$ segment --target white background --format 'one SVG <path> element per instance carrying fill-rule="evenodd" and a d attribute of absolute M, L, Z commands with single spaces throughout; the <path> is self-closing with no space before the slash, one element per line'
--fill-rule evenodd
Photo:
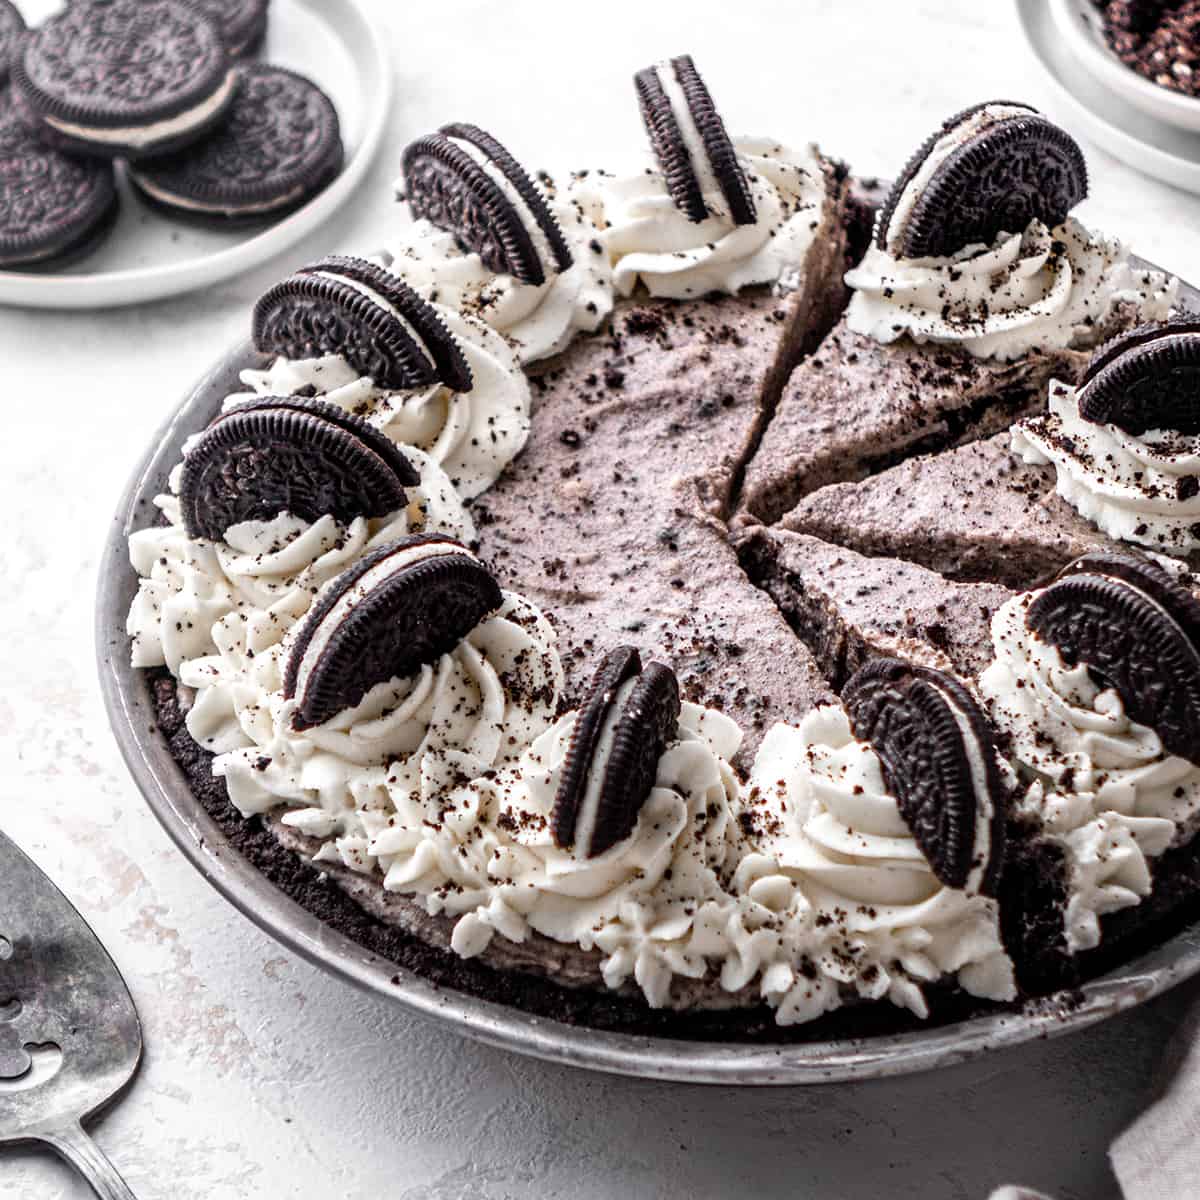
<path fill-rule="evenodd" d="M 691 51 L 734 132 L 760 132 L 791 141 L 814 140 L 864 174 L 892 174 L 941 118 L 980 99 L 1018 98 L 1055 111 L 1009 6 L 978 0 L 837 0 L 560 3 L 373 0 L 391 21 L 398 86 L 392 129 L 369 184 L 340 217 L 285 260 L 238 282 L 170 303 L 88 316 L 0 311 L 0 589 L 0 825 L 66 888 L 125 970 L 145 1024 L 148 1056 L 139 1080 L 95 1132 L 142 1198 L 381 1197 L 408 1200 L 494 1200 L 501 1197 L 607 1197 L 982 1198 L 997 1184 L 1018 1180 L 1082 1200 L 1116 1195 L 1104 1158 L 1108 1141 L 1146 1101 L 1162 1046 L 1189 996 L 1183 991 L 1105 1028 L 928 1076 L 858 1087 L 756 1092 L 649 1084 L 569 1071 L 478 1047 L 350 990 L 285 953 L 213 894 L 165 839 L 129 782 L 107 730 L 94 675 L 91 624 L 95 571 L 107 524 L 127 473 L 158 423 L 220 350 L 247 332 L 250 304 L 291 265 L 329 250 L 372 249 L 393 220 L 390 184 L 407 140 L 453 118 L 490 128 L 529 166 L 615 165 L 642 137 L 629 76 L 656 58 Z M 1197 200 L 1142 178 L 1088 146 L 1093 184 L 1082 216 L 1192 280 L 1200 280 Z M 88 1194 L 61 1166 L 38 1152 L 0 1156 L 0 1197 L 57 1200 Z"/>

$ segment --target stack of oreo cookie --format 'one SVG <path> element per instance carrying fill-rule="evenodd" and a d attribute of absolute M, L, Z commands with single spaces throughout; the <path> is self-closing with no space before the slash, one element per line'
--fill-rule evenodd
<path fill-rule="evenodd" d="M 306 203 L 338 174 L 344 158 L 338 118 L 332 102 L 313 82 L 291 71 L 246 59 L 260 47 L 266 33 L 269 0 L 105 0 L 71 6 L 31 30 L 11 0 L 0 0 L 0 270 L 61 266 L 94 249 L 113 226 L 118 209 L 117 164 L 123 161 L 131 187 L 146 203 L 176 218 L 219 228 L 273 222 Z"/>

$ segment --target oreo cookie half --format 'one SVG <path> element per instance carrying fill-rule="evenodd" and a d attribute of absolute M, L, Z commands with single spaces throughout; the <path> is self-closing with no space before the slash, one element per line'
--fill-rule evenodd
<path fill-rule="evenodd" d="M 20 13 L 10 0 L 0 0 L 0 89 L 6 84 L 9 75 L 10 61 L 14 54 L 21 35 L 25 32 L 26 26 Z"/>
<path fill-rule="evenodd" d="M 1200 319 L 1188 317 L 1156 325 L 1146 325 L 1112 338 L 1093 354 L 1077 397 L 1081 416 L 1094 423 L 1115 425 L 1131 435 L 1139 436 L 1150 430 L 1170 430 L 1189 435 L 1200 434 Z"/>
<path fill-rule="evenodd" d="M 630 834 L 655 781 L 658 761 L 666 747 L 676 736 L 681 708 L 677 679 L 671 669 L 654 661 L 643 668 L 638 650 L 625 645 L 605 655 L 578 713 L 555 799 L 550 828 L 556 844 L 582 858 L 592 858 L 602 854 Z"/>
<path fill-rule="evenodd" d="M 219 416 L 187 452 L 179 488 L 183 521 L 188 536 L 220 540 L 230 526 L 246 520 L 270 520 L 283 511 L 311 522 L 329 513 L 341 521 L 387 515 L 406 505 L 405 488 L 417 485 L 420 475 L 395 444 L 368 423 L 328 402 L 298 397 L 270 397 L 242 403 Z"/>
<path fill-rule="evenodd" d="M 881 249 L 903 258 L 943 257 L 976 243 L 989 244 L 1000 232 L 1019 233 L 1035 218 L 1054 228 L 1087 195 L 1087 167 L 1081 150 L 1071 136 L 1026 105 L 1008 101 L 992 101 L 966 109 L 948 120 L 914 153 L 894 185 L 877 221 L 876 242 Z M 905 197 L 911 186 L 920 188 L 916 195 Z"/>
<path fill-rule="evenodd" d="M 509 274 L 521 282 L 537 286 L 571 266 L 572 255 L 559 226 L 538 187 L 511 154 L 495 139 L 475 125 L 460 123 L 443 126 L 437 133 L 418 139 L 409 145 L 403 155 L 404 194 L 413 214 L 453 234 L 463 251 L 477 253 L 486 267 L 497 274 Z"/>
<path fill-rule="evenodd" d="M 684 55 L 639 71 L 634 78 L 642 118 L 671 198 L 690 221 L 699 223 L 712 214 L 703 198 L 715 182 L 736 225 L 754 224 L 757 218 L 754 198 L 717 108 L 690 55 Z"/>
<path fill-rule="evenodd" d="M 974 894 L 994 895 L 1003 862 L 1007 792 L 998 767 L 995 735 L 986 716 L 967 689 L 948 674 L 885 657 L 865 664 L 847 683 L 841 696 L 855 736 L 871 745 L 879 757 L 887 785 L 896 798 L 902 816 L 938 879 L 948 886 Z"/>
<path fill-rule="evenodd" d="M 106 0 L 73 4 L 27 36 L 12 61 L 12 82 L 41 139 L 60 149 L 103 157 L 137 159 L 171 151 L 191 143 L 222 120 L 234 94 L 236 78 L 217 25 L 186 0 Z"/>
<path fill-rule="evenodd" d="M 1200 605 L 1190 591 L 1147 558 L 1124 552 L 1094 551 L 1068 565 L 1058 579 L 1036 596 L 1026 614 L 1026 626 L 1040 638 L 1057 647 L 1068 666 L 1084 664 L 1097 686 L 1115 688 L 1130 718 L 1156 731 L 1167 752 L 1200 764 Z"/>
<path fill-rule="evenodd" d="M 241 68 L 236 95 L 223 125 L 187 149 L 131 165 L 128 177 L 147 201 L 177 217 L 212 226 L 226 226 L 274 220 L 302 206 L 328 185 L 342 167 L 344 153 L 336 111 L 328 97 L 307 78 L 281 68 L 255 64 Z"/>
<path fill-rule="evenodd" d="M 96 247 L 111 230 L 120 207 L 112 168 L 107 162 L 73 159 L 41 143 L 12 109 L 0 111 L 0 269 L 58 266 L 81 257 Z"/>
<path fill-rule="evenodd" d="M 349 257 L 331 257 L 305 267 L 271 289 L 256 304 L 253 319 L 253 340 L 259 351 L 299 360 L 338 353 L 356 370 L 383 388 L 402 390 L 442 384 L 459 393 L 472 388 L 472 374 L 461 349 L 434 309 L 395 274 L 365 260 Z"/>
<path fill-rule="evenodd" d="M 229 56 L 234 59 L 245 58 L 255 53 L 261 46 L 266 34 L 268 23 L 269 0 L 192 0 L 190 1 L 215 23 L 221 31 Z"/>
<path fill-rule="evenodd" d="M 503 598 L 497 580 L 465 546 L 449 538 L 432 535 L 418 535 L 401 539 L 372 553 L 331 581 L 297 631 L 289 650 L 284 679 L 284 695 L 297 701 L 293 724 L 298 730 L 318 725 L 360 702 L 371 688 L 390 679 L 409 677 L 455 647 L 484 616 L 500 607 Z"/>

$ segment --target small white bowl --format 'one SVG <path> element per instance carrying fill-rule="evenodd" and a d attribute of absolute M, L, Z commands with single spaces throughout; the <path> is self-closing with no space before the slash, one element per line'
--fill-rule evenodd
<path fill-rule="evenodd" d="M 1124 64 L 1111 49 L 1105 37 L 1101 12 L 1091 0 L 1050 0 L 1056 26 L 1072 53 L 1096 80 L 1142 112 L 1188 132 L 1200 132 L 1200 100 L 1165 88 L 1143 77 Z"/>

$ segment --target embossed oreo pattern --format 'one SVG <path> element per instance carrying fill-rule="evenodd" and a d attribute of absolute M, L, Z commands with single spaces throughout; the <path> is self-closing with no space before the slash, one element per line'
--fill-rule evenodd
<path fill-rule="evenodd" d="M 230 56 L 241 57 L 256 50 L 266 32 L 268 20 L 269 0 L 190 0 L 213 21 L 221 32 Z"/>
<path fill-rule="evenodd" d="M 20 35 L 26 28 L 21 14 L 9 0 L 0 0 L 0 88 L 6 83 L 9 73 L 9 63 Z"/>
<path fill-rule="evenodd" d="M 1089 422 L 1114 425 L 1137 437 L 1151 430 L 1169 430 L 1188 435 L 1200 434 L 1200 324 L 1191 321 L 1165 325 L 1156 330 L 1138 330 L 1127 339 L 1117 339 L 1103 347 L 1104 363 L 1090 373 L 1079 395 L 1080 414 Z"/>

